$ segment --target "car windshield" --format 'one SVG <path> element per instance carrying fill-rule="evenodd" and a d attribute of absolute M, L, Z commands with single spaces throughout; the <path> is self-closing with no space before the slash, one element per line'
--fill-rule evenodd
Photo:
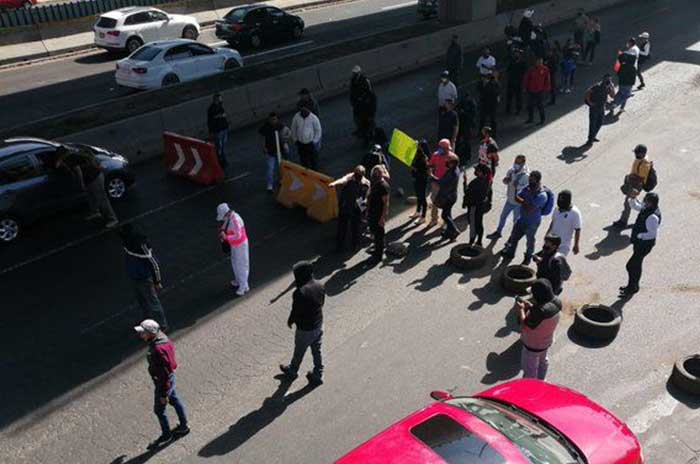
<path fill-rule="evenodd" d="M 144 46 L 140 48 L 130 56 L 130 59 L 140 61 L 151 61 L 163 50 L 157 47 L 149 46 Z"/>
<path fill-rule="evenodd" d="M 523 455 L 531 464 L 585 464 L 573 446 L 561 435 L 543 424 L 536 419 L 520 411 L 493 401 L 474 398 L 457 398 L 446 401 L 445 403 L 466 411 L 485 422 L 505 436 L 518 447 Z"/>
<path fill-rule="evenodd" d="M 247 10 L 245 9 L 234 9 L 227 13 L 224 17 L 224 18 L 230 21 L 235 22 L 239 22 L 243 20 L 246 14 Z"/>

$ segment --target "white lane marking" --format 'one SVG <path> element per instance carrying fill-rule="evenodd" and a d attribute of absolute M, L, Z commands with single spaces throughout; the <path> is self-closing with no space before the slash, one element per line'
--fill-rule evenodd
<path fill-rule="evenodd" d="M 672 415 L 679 403 L 676 399 L 671 396 L 668 392 L 664 392 L 658 397 L 648 403 L 646 407 L 633 416 L 627 423 L 628 427 L 638 436 L 644 433 L 652 427 L 655 423 L 664 418 Z"/>
<path fill-rule="evenodd" d="M 313 40 L 309 40 L 302 42 L 283 47 L 277 48 L 272 49 L 250 55 L 244 56 L 244 59 L 248 59 L 269 54 L 278 52 L 303 46 L 315 43 Z"/>
<path fill-rule="evenodd" d="M 185 157 L 181 147 L 179 143 L 174 143 L 174 145 L 178 159 L 177 159 L 176 163 L 172 166 L 171 170 L 175 172 L 178 172 L 180 168 L 181 168 L 185 161 Z"/>
<path fill-rule="evenodd" d="M 203 164 L 197 149 L 193 147 L 191 150 L 193 154 L 195 161 L 195 163 L 188 175 L 193 176 L 198 174 Z"/>
<path fill-rule="evenodd" d="M 413 0 L 415 1 L 411 1 L 399 4 L 387 6 L 381 8 L 381 11 L 389 11 L 391 10 L 403 8 L 408 6 L 417 5 L 417 1 Z"/>
<path fill-rule="evenodd" d="M 67 243 L 59 247 L 6 268 L 0 270 L 0 276 L 51 256 L 65 250 L 81 244 L 93 239 L 111 232 L 108 228 Z M 210 191 L 224 184 L 232 182 L 250 176 L 251 172 L 246 172 L 232 178 L 224 180 L 222 183 L 213 185 L 176 200 L 152 209 L 126 220 L 120 222 L 120 225 L 131 223 L 150 215 L 161 211 L 187 201 Z"/>

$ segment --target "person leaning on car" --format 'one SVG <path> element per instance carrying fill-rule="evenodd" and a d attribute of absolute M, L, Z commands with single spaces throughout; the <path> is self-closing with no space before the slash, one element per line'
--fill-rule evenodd
<path fill-rule="evenodd" d="M 86 218 L 86 220 L 93 220 L 101 217 L 105 219 L 107 228 L 112 228 L 118 226 L 118 220 L 112 208 L 105 189 L 105 179 L 101 168 L 97 160 L 92 156 L 78 150 L 70 150 L 63 146 L 57 149 L 56 163 L 55 164 L 56 169 L 67 168 L 77 179 L 81 187 L 87 194 L 91 212 Z"/>

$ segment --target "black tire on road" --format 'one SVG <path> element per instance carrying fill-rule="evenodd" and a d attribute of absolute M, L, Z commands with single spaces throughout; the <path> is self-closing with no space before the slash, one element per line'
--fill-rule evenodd
<path fill-rule="evenodd" d="M 132 37 L 127 40 L 126 45 L 126 50 L 128 53 L 130 55 L 143 45 L 143 41 L 140 38 L 136 37 Z"/>
<path fill-rule="evenodd" d="M 184 39 L 197 40 L 198 36 L 198 34 L 197 30 L 194 26 L 188 25 L 183 29 L 182 36 Z"/>
<path fill-rule="evenodd" d="M 488 257 L 488 253 L 483 247 L 465 244 L 460 244 L 453 247 L 450 253 L 450 263 L 461 270 L 471 270 L 481 268 L 486 262 Z"/>
<path fill-rule="evenodd" d="M 293 39 L 297 39 L 297 40 L 301 38 L 303 34 L 303 28 L 300 26 L 294 26 L 294 28 L 292 30 L 292 35 Z"/>
<path fill-rule="evenodd" d="M 529 267 L 522 265 L 511 265 L 506 268 L 502 276 L 502 285 L 507 290 L 517 294 L 526 294 L 532 284 L 536 279 L 536 271 Z"/>
<path fill-rule="evenodd" d="M 700 395 L 700 354 L 696 354 L 680 358 L 674 365 L 671 377 L 671 381 L 676 387 L 685 392 L 692 395 Z"/>
<path fill-rule="evenodd" d="M 622 317 L 620 313 L 614 309 L 604 305 L 584 305 L 576 311 L 573 328 L 576 333 L 582 336 L 598 340 L 612 340 L 617 336 L 622 322 Z"/>
<path fill-rule="evenodd" d="M 178 84 L 180 81 L 177 75 L 173 74 L 167 74 L 163 79 L 162 83 L 162 87 Z"/>

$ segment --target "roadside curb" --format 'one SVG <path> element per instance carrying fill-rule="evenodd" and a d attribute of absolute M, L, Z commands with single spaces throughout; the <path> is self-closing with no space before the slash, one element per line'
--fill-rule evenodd
<path fill-rule="evenodd" d="M 98 50 L 91 41 L 90 43 L 70 46 L 51 51 L 39 52 L 26 54 L 3 59 L 0 59 L 0 68 L 5 67 L 12 67 L 10 65 L 28 65 L 50 58 L 58 58 L 71 55 L 71 54 L 87 50 Z M 328 4 L 337 3 L 348 3 L 355 0 L 317 0 L 312 2 L 293 4 L 284 8 L 286 10 L 300 10 L 308 8 L 312 8 Z M 207 27 L 213 25 L 216 20 L 209 20 L 200 22 L 200 27 Z"/>

